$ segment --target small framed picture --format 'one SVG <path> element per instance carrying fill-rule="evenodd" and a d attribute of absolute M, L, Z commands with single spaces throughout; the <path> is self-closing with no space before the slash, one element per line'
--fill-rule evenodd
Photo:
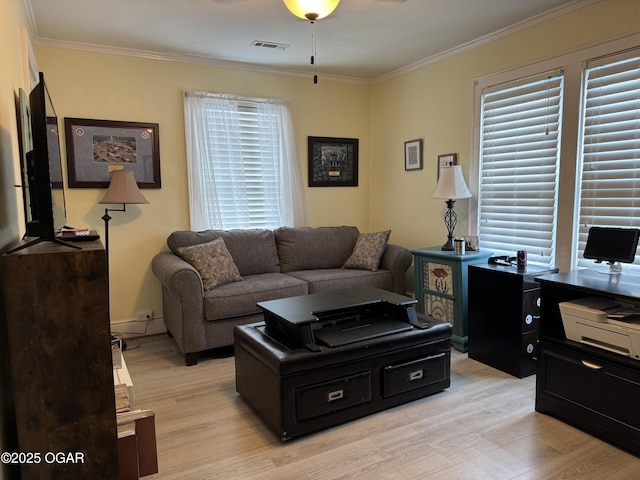
<path fill-rule="evenodd" d="M 418 170 L 423 168 L 423 146 L 422 139 L 418 139 L 405 142 L 405 170 Z"/>
<path fill-rule="evenodd" d="M 437 178 L 439 179 L 442 167 L 448 166 L 452 166 L 457 164 L 457 153 L 450 153 L 448 154 L 438 155 Z"/>

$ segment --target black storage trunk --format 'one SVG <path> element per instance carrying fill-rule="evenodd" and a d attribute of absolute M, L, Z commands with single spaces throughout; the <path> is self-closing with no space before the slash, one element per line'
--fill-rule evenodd
<path fill-rule="evenodd" d="M 323 346 L 316 352 L 303 348 L 290 348 L 267 334 L 264 323 L 235 327 L 236 390 L 273 432 L 283 441 L 345 422 L 438 392 L 450 386 L 450 351 L 452 327 L 449 323 L 440 322 L 427 329 L 414 328 L 410 330 L 333 348 Z"/>

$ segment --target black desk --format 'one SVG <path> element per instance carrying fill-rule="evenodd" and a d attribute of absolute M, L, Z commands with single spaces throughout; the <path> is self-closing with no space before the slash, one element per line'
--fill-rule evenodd
<path fill-rule="evenodd" d="M 595 347 L 566 340 L 558 303 L 590 296 L 599 296 L 640 303 L 640 277 L 625 273 L 615 276 L 605 275 L 593 270 L 578 270 L 538 277 L 541 288 L 541 309 L 539 355 L 536 384 L 536 411 L 555 416 L 640 457 L 640 409 L 637 402 L 640 397 L 640 361 Z"/>

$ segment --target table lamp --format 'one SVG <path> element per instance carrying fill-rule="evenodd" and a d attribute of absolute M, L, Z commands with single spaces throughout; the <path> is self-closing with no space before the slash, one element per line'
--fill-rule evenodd
<path fill-rule="evenodd" d="M 431 198 L 445 199 L 447 207 L 444 217 L 444 221 L 448 231 L 448 235 L 447 242 L 442 246 L 442 250 L 447 251 L 454 251 L 453 236 L 454 229 L 457 223 L 457 216 L 453 208 L 456 200 L 464 198 L 470 198 L 472 195 L 465 182 L 462 172 L 462 168 L 459 164 L 451 166 L 445 166 L 441 167 L 441 173 L 436 187 Z"/>

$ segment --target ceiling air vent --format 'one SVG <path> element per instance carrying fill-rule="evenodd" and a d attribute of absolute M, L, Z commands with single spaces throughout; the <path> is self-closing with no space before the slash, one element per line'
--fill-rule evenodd
<path fill-rule="evenodd" d="M 272 42 L 260 41 L 257 40 L 252 42 L 252 46 L 260 47 L 277 50 L 278 49 L 284 51 L 290 45 Z"/>

